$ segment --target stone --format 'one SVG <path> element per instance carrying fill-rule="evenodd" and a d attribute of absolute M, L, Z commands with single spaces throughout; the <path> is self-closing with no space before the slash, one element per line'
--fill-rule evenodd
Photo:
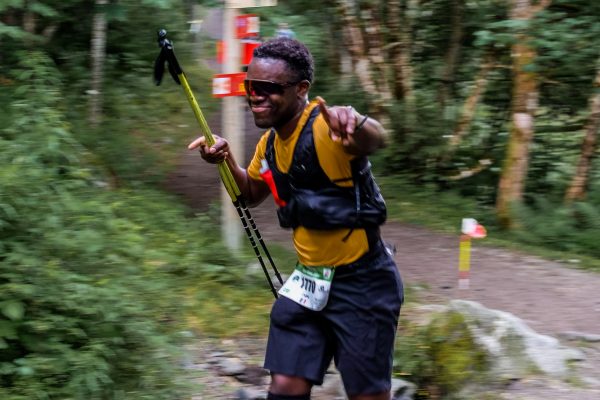
<path fill-rule="evenodd" d="M 221 371 L 222 375 L 228 376 L 232 376 L 239 375 L 243 373 L 245 369 L 243 362 L 239 358 L 235 357 L 228 357 L 221 359 L 217 361 L 218 366 Z"/>
<path fill-rule="evenodd" d="M 471 331 L 479 344 L 483 346 L 490 355 L 490 359 L 494 364 L 493 370 L 501 376 L 510 379 L 519 378 L 531 371 L 531 366 L 546 374 L 557 377 L 564 376 L 568 371 L 568 362 L 586 358 L 581 351 L 561 345 L 557 338 L 537 333 L 522 320 L 510 313 L 486 308 L 477 302 L 461 300 L 452 300 L 449 308 L 464 315 Z"/>
<path fill-rule="evenodd" d="M 572 341 L 596 342 L 600 342 L 600 334 L 595 334 L 573 331 L 567 331 L 562 333 L 558 335 L 567 340 Z"/>
<path fill-rule="evenodd" d="M 392 400 L 412 400 L 414 395 L 416 391 L 416 385 L 408 381 L 397 378 L 393 378 L 392 381 Z"/>

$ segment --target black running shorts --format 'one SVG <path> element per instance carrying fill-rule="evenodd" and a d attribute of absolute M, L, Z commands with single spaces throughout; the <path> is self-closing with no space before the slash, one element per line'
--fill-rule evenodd
<path fill-rule="evenodd" d="M 321 385 L 332 358 L 341 375 L 347 395 L 374 394 L 390 390 L 394 343 L 400 309 L 403 299 L 403 286 L 398 270 L 392 257 L 379 241 L 371 251 L 354 263 L 336 268 L 327 305 L 322 311 L 312 311 L 281 295 L 275 302 L 271 312 L 271 321 L 264 367 L 272 373 L 302 377 L 317 385 Z"/>

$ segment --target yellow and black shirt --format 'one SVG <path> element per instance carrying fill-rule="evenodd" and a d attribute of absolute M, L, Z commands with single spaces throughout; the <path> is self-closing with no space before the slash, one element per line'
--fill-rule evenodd
<path fill-rule="evenodd" d="M 293 240 L 300 263 L 309 266 L 335 266 L 347 264 L 355 261 L 368 251 L 369 246 L 365 229 L 354 229 L 349 233 L 348 228 L 343 228 L 328 230 L 319 230 L 298 226 L 293 230 Z M 313 124 L 312 129 L 315 148 L 319 163 L 322 169 L 331 181 L 339 181 L 338 186 L 352 186 L 352 181 L 346 178 L 353 176 L 350 163 L 355 156 L 348 154 L 339 142 L 334 142 L 329 135 L 329 128 L 322 115 L 318 115 Z M 276 134 L 274 139 L 275 159 L 277 168 L 284 173 L 290 169 L 292 163 L 295 147 L 301 132 L 314 108 L 318 106 L 318 102 L 312 101 L 305 109 L 292 135 L 282 141 Z M 261 163 L 265 157 L 270 130 L 262 136 L 257 145 L 255 154 L 247 170 L 250 177 L 256 180 L 262 180 L 260 173 Z"/>

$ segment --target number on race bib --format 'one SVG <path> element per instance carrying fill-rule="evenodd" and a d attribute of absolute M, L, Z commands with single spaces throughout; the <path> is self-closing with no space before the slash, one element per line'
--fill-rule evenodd
<path fill-rule="evenodd" d="M 332 280 L 334 275 L 334 269 L 330 267 L 306 267 L 298 264 L 295 270 L 279 291 L 281 295 L 289 298 L 299 304 L 312 310 L 318 311 L 324 308 L 327 303 Z"/>

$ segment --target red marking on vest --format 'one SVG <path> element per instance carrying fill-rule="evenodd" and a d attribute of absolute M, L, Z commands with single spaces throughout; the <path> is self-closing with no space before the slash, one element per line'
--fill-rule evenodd
<path fill-rule="evenodd" d="M 273 196 L 275 202 L 279 207 L 283 207 L 287 204 L 284 200 L 279 197 L 276 185 L 273 177 L 272 172 L 268 167 L 266 160 L 262 161 L 263 166 L 260 171 L 260 175 L 264 181 L 268 186 Z"/>

